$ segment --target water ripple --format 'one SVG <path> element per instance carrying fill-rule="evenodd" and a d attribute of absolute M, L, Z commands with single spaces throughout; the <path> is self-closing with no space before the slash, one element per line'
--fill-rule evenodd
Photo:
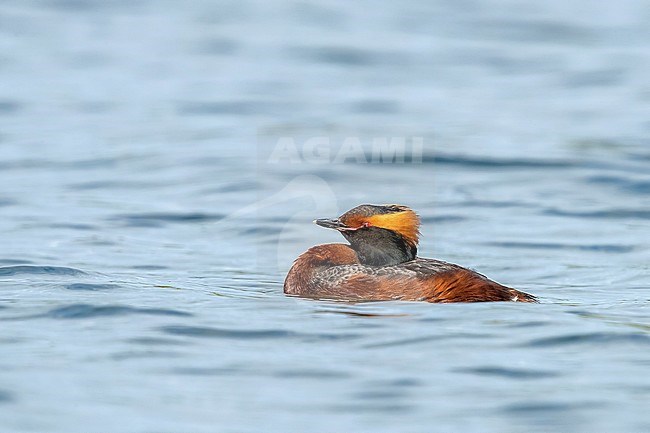
<path fill-rule="evenodd" d="M 100 284 L 78 283 L 73 283 L 65 286 L 65 288 L 69 290 L 88 291 L 95 291 L 106 290 L 118 288 L 121 286 L 114 284 Z"/>
<path fill-rule="evenodd" d="M 565 85 L 572 88 L 587 87 L 608 87 L 620 83 L 625 75 L 624 70 L 618 68 L 616 69 L 594 70 L 593 71 L 579 72 L 569 74 L 564 80 Z"/>
<path fill-rule="evenodd" d="M 634 194 L 650 194 L 650 181 L 632 180 L 621 177 L 613 176 L 594 176 L 589 178 L 586 180 L 590 183 L 609 185 L 615 186 L 621 190 Z"/>
<path fill-rule="evenodd" d="M 140 7 L 145 3 L 141 0 L 130 1 L 122 0 L 114 0 L 106 2 L 102 1 L 90 1 L 68 0 L 60 0 L 54 1 L 43 2 L 44 5 L 53 9 L 68 12 L 81 14 L 82 13 L 95 12 L 100 11 L 104 13 L 110 13 L 116 11 L 123 11 Z"/>
<path fill-rule="evenodd" d="M 1 207 L 9 206 L 14 205 L 18 203 L 14 200 L 6 198 L 0 198 L 0 207 Z"/>
<path fill-rule="evenodd" d="M 178 114 L 187 116 L 210 115 L 222 115 L 245 116 L 262 114 L 279 110 L 279 104 L 275 104 L 265 101 L 213 101 L 203 102 L 196 101 L 192 102 L 185 102 L 178 105 L 177 110 Z"/>
<path fill-rule="evenodd" d="M 460 155 L 428 154 L 423 154 L 421 163 L 447 165 L 458 165 L 470 168 L 496 168 L 500 169 L 507 168 L 515 168 L 530 169 L 537 168 L 541 169 L 558 168 L 567 168 L 584 165 L 581 163 L 565 159 L 550 160 L 552 159 L 535 159 L 513 158 L 476 157 Z"/>
<path fill-rule="evenodd" d="M 122 222 L 128 226 L 137 227 L 156 227 L 160 226 L 164 223 L 184 223 L 207 222 L 217 221 L 222 219 L 226 216 L 222 214 L 197 212 L 183 213 L 162 212 L 158 213 L 147 213 L 127 214 L 115 215 L 109 219 Z"/>
<path fill-rule="evenodd" d="M 42 274 L 53 275 L 74 276 L 87 275 L 86 272 L 76 269 L 67 267 L 47 266 L 17 265 L 19 266 L 8 266 L 0 267 L 0 276 L 11 276 L 24 274 L 33 275 L 38 275 Z"/>
<path fill-rule="evenodd" d="M 162 184 L 149 181 L 118 180 L 117 180 L 96 180 L 92 181 L 87 181 L 75 183 L 68 185 L 69 189 L 80 190 L 95 190 L 104 189 L 109 190 L 124 189 L 128 190 L 139 189 L 145 189 L 149 188 L 160 187 Z"/>
<path fill-rule="evenodd" d="M 650 210 L 632 209 L 608 209 L 593 211 L 572 211 L 557 209 L 548 209 L 543 212 L 545 215 L 575 217 L 583 218 L 610 219 L 650 219 Z"/>
<path fill-rule="evenodd" d="M 201 54 L 208 55 L 214 55 L 218 56 L 229 55 L 235 54 L 239 47 L 239 45 L 236 41 L 232 39 L 222 38 L 216 38 L 203 41 L 200 45 L 197 51 Z"/>
<path fill-rule="evenodd" d="M 73 304 L 67 306 L 59 307 L 51 310 L 42 316 L 47 317 L 61 319 L 74 319 L 107 316 L 118 316 L 134 314 L 159 315 L 170 316 L 189 317 L 193 314 L 177 310 L 156 308 L 138 308 L 115 305 L 101 306 L 96 306 L 88 304 Z"/>
<path fill-rule="evenodd" d="M 15 169 L 21 170 L 32 169 L 55 169 L 78 170 L 87 170 L 114 166 L 117 160 L 110 158 L 95 158 L 93 159 L 67 161 L 56 161 L 44 159 L 21 159 L 9 161 L 4 161 L 0 162 L 0 169 L 6 170 Z"/>
<path fill-rule="evenodd" d="M 334 413 L 339 412 L 356 414 L 365 412 L 378 413 L 399 413 L 411 411 L 415 408 L 409 405 L 401 404 L 347 404 L 345 405 L 333 405 L 326 408 L 328 412 L 332 411 Z"/>
<path fill-rule="evenodd" d="M 346 379 L 352 376 L 348 373 L 322 369 L 304 369 L 268 371 L 263 370 L 256 368 L 237 366 L 219 366 L 217 367 L 177 367 L 171 370 L 173 373 L 178 374 L 194 376 L 231 376 L 235 375 L 246 376 L 268 376 L 281 379 L 314 379 L 318 380 L 325 379 L 329 380 L 338 379 Z"/>
<path fill-rule="evenodd" d="M 15 112 L 19 111 L 22 107 L 22 105 L 20 102 L 12 100 L 2 99 L 0 101 L 0 115 L 17 113 Z"/>
<path fill-rule="evenodd" d="M 0 404 L 13 402 L 14 400 L 13 395 L 7 391 L 0 389 Z"/>
<path fill-rule="evenodd" d="M 633 251 L 635 247 L 626 245 L 604 244 L 582 245 L 574 245 L 558 243 L 546 243 L 524 242 L 485 242 L 484 245 L 508 248 L 548 249 L 555 250 L 555 249 L 585 251 L 592 251 L 610 253 L 625 253 Z"/>
<path fill-rule="evenodd" d="M 0 265 L 23 265 L 33 263 L 29 260 L 9 259 L 0 259 Z"/>
<path fill-rule="evenodd" d="M 171 373 L 192 376 L 232 376 L 238 374 L 242 374 L 248 376 L 253 375 L 253 372 L 236 367 L 179 367 L 171 369 Z"/>
<path fill-rule="evenodd" d="M 324 341 L 347 340 L 359 338 L 361 336 L 357 334 L 309 334 L 286 330 L 272 329 L 257 330 L 225 329 L 176 325 L 160 327 L 161 332 L 173 335 L 180 335 L 193 337 L 227 339 L 275 339 L 298 338 L 304 341 Z"/>
<path fill-rule="evenodd" d="M 274 376 L 280 378 L 311 379 L 343 379 L 351 377 L 351 374 L 338 371 L 314 369 L 296 369 L 294 370 L 281 370 L 274 373 Z"/>
<path fill-rule="evenodd" d="M 440 224 L 438 223 L 458 222 L 467 220 L 467 218 L 463 216 L 457 215 L 440 215 L 436 216 L 426 216 L 420 217 L 421 224 L 428 224 L 433 223 Z"/>
<path fill-rule="evenodd" d="M 534 414 L 550 412 L 554 412 L 567 411 L 572 409 L 572 406 L 563 403 L 545 402 L 524 402 L 505 406 L 503 410 L 506 412 L 516 414 Z"/>
<path fill-rule="evenodd" d="M 174 325 L 172 326 L 165 326 L 161 328 L 162 332 L 173 335 L 179 335 L 195 337 L 215 338 L 236 339 L 263 339 L 290 338 L 302 335 L 293 331 L 281 330 L 246 330 L 224 329 L 201 327 Z"/>
<path fill-rule="evenodd" d="M 553 42 L 565 45 L 576 44 L 583 45 L 597 43 L 602 36 L 592 28 L 569 23 L 563 23 L 542 19 L 495 19 L 483 21 L 479 23 L 473 23 L 473 30 L 484 39 L 500 39 L 522 43 L 537 44 Z"/>
<path fill-rule="evenodd" d="M 127 340 L 127 342 L 134 344 L 149 346 L 170 345 L 186 345 L 190 342 L 174 339 L 169 338 L 151 337 L 136 337 Z"/>
<path fill-rule="evenodd" d="M 419 379 L 411 377 L 400 377 L 402 378 L 390 379 L 386 380 L 386 379 L 379 380 L 375 380 L 368 382 L 368 385 L 377 387 L 390 388 L 409 388 L 422 386 L 423 382 Z"/>
<path fill-rule="evenodd" d="M 380 64 L 389 65 L 407 61 L 408 59 L 403 55 L 398 53 L 386 51 L 377 51 L 347 46 L 325 46 L 315 47 L 294 47 L 289 50 L 289 55 L 295 58 L 310 62 L 314 62 L 351 67 L 366 67 Z"/>
<path fill-rule="evenodd" d="M 362 100 L 357 102 L 352 106 L 352 110 L 356 112 L 368 114 L 393 114 L 398 112 L 399 104 L 394 100 L 368 99 L 366 100 Z"/>
<path fill-rule="evenodd" d="M 87 304 L 72 304 L 54 308 L 45 313 L 32 315 L 11 317 L 4 317 L 0 319 L 5 321 L 38 319 L 42 318 L 63 319 L 82 319 L 100 317 L 120 316 L 136 314 L 169 316 L 182 317 L 190 317 L 194 315 L 183 311 L 169 309 L 153 308 L 139 308 L 114 305 L 99 306 Z"/>
<path fill-rule="evenodd" d="M 235 192 L 254 191 L 261 188 L 261 186 L 259 183 L 250 181 L 242 181 L 238 182 L 234 182 L 216 187 L 210 188 L 203 191 L 209 193 L 230 193 Z"/>
<path fill-rule="evenodd" d="M 426 336 L 410 338 L 406 338 L 384 342 L 378 343 L 367 344 L 362 347 L 366 348 L 381 348 L 416 344 L 424 342 L 448 339 L 468 338 L 475 339 L 490 338 L 490 335 L 483 334 L 455 333 L 457 334 L 438 335 Z"/>
<path fill-rule="evenodd" d="M 87 231 L 90 230 L 96 230 L 97 226 L 89 224 L 75 223 L 49 223 L 42 226 L 45 227 L 55 229 L 59 229 L 82 230 Z"/>
<path fill-rule="evenodd" d="M 466 368 L 460 368 L 452 370 L 452 371 L 460 373 L 467 373 L 482 376 L 488 376 L 512 379 L 540 379 L 556 377 L 561 375 L 555 372 L 540 370 L 506 368 L 502 367 L 484 366 L 486 367 Z"/>
<path fill-rule="evenodd" d="M 575 334 L 551 337 L 538 338 L 531 340 L 522 346 L 540 348 L 572 345 L 581 344 L 625 344 L 632 343 L 637 344 L 650 345 L 650 336 L 644 334 L 634 333 L 608 333 L 599 332 L 593 333 Z"/>
<path fill-rule="evenodd" d="M 416 344 L 424 342 L 440 340 L 445 339 L 445 336 L 439 335 L 434 336 L 426 336 L 422 337 L 408 338 L 379 343 L 367 344 L 362 347 L 367 348 L 384 348 L 389 347 L 409 345 Z"/>
<path fill-rule="evenodd" d="M 185 355 L 180 353 L 171 351 L 164 351 L 146 350 L 144 351 L 129 351 L 119 352 L 111 355 L 110 359 L 118 361 L 133 359 L 165 358 L 179 358 Z"/>
<path fill-rule="evenodd" d="M 379 400 L 391 400 L 405 397 L 408 393 L 407 390 L 371 390 L 367 391 L 362 391 L 354 394 L 354 399 L 374 401 Z"/>

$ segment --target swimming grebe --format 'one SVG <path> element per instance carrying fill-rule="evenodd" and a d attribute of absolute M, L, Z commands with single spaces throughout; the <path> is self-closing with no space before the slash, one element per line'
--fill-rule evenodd
<path fill-rule="evenodd" d="M 419 238 L 419 218 L 413 210 L 403 205 L 371 205 L 365 204 L 353 208 L 336 219 L 318 219 L 313 222 L 323 227 L 338 230 L 351 244 L 325 244 L 312 247 L 296 259 L 284 282 L 284 290 L 286 294 L 311 298 L 356 301 L 389 300 L 422 301 L 439 303 L 504 301 L 537 302 L 534 296 L 502 285 L 476 272 L 457 265 L 433 259 L 416 257 Z"/>

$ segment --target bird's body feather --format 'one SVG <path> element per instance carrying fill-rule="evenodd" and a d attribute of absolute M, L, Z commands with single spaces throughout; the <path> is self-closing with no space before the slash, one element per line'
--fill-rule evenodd
<path fill-rule="evenodd" d="M 398 300 L 437 302 L 441 303 L 505 301 L 536 302 L 536 297 L 500 284 L 472 270 L 443 261 L 417 257 L 417 246 L 419 239 L 419 220 L 416 214 L 406 206 L 396 205 L 360 205 L 336 219 L 320 219 L 315 221 L 318 225 L 338 230 L 351 244 L 328 244 L 312 247 L 296 259 L 285 280 L 284 290 L 287 294 L 314 298 L 356 301 Z"/>

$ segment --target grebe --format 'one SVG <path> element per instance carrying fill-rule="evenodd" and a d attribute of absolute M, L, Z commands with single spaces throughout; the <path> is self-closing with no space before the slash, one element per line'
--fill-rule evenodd
<path fill-rule="evenodd" d="M 289 295 L 321 299 L 356 301 L 402 300 L 439 303 L 509 301 L 526 302 L 538 302 L 534 296 L 502 285 L 472 270 L 439 260 L 417 257 L 420 221 L 416 213 L 405 205 L 373 205 L 365 204 L 353 208 L 336 219 L 318 219 L 313 222 L 323 227 L 338 230 L 350 244 L 327 244 L 314 246 L 298 257 L 288 273 L 284 283 L 284 292 Z"/>

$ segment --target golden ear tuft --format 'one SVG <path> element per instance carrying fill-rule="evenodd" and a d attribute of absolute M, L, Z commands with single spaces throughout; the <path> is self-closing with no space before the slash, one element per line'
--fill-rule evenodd
<path fill-rule="evenodd" d="M 389 205 L 399 209 L 398 211 L 384 214 L 378 214 L 368 217 L 367 220 L 372 226 L 387 229 L 398 233 L 406 239 L 406 241 L 413 245 L 417 245 L 419 241 L 419 229 L 420 223 L 419 218 L 415 212 L 406 206 L 394 205 Z"/>

